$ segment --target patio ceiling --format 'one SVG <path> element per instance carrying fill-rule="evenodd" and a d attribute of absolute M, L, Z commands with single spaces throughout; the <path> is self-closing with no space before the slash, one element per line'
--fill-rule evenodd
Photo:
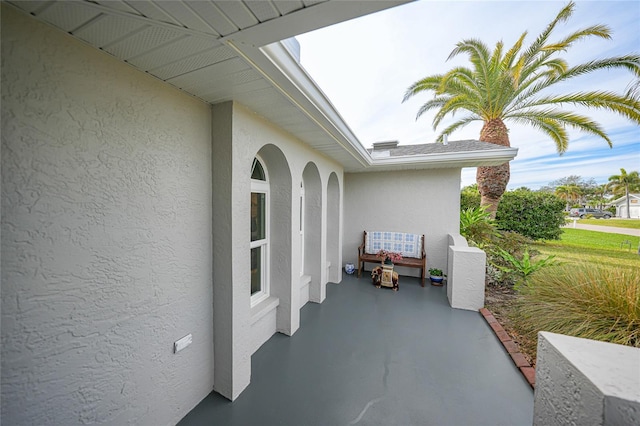
<path fill-rule="evenodd" d="M 134 67 L 211 104 L 232 100 L 237 101 L 284 129 L 310 146 L 341 163 L 346 171 L 364 171 L 376 163 L 367 152 L 330 102 L 283 43 L 278 42 L 296 35 L 408 2 L 413 0 L 188 0 L 162 1 L 158 0 L 42 1 L 14 1 L 7 3 L 125 62 Z M 411 158 L 388 165 L 384 168 L 424 168 L 469 166 L 498 164 L 513 158 L 516 150 L 496 154 L 494 158 L 477 158 L 473 152 L 460 156 L 451 164 L 437 155 L 411 165 Z"/>

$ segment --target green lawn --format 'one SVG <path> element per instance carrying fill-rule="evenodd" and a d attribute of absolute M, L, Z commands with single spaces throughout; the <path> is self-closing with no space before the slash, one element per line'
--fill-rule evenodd
<path fill-rule="evenodd" d="M 640 219 L 581 219 L 576 223 L 583 224 L 614 227 L 634 229 L 640 229 Z M 570 220 L 569 223 L 573 223 Z"/>
<path fill-rule="evenodd" d="M 576 229 L 566 228 L 561 236 L 561 240 L 535 243 L 535 248 L 545 255 L 555 255 L 558 261 L 570 263 L 594 263 L 606 266 L 626 266 L 635 268 L 640 267 L 640 257 L 637 252 L 640 241 L 640 237 Z M 606 222 L 601 220 L 593 220 L 600 222 Z M 631 245 L 626 244 L 627 240 Z"/>
<path fill-rule="evenodd" d="M 533 274 L 541 278 L 538 283 L 544 291 L 550 280 L 557 279 L 560 273 L 564 274 L 562 285 L 566 285 L 567 293 L 574 281 L 578 282 L 591 266 L 600 266 L 614 274 L 635 274 L 640 268 L 640 256 L 637 251 L 640 243 L 640 237 L 568 228 L 564 230 L 560 240 L 533 243 L 533 247 L 541 253 L 533 261 L 547 255 L 554 255 L 561 265 L 543 269 Z M 536 356 L 537 332 L 546 327 L 543 320 L 569 310 L 565 307 L 560 308 L 538 301 L 535 307 L 524 295 L 511 291 L 512 297 L 489 301 L 486 306 L 497 316 L 509 333 L 517 342 L 524 354 L 534 363 Z M 532 318 L 525 315 L 525 311 L 519 310 L 518 305 L 533 308 L 542 306 L 549 310 Z M 564 293 L 555 301 L 572 304 L 567 301 L 568 295 Z M 622 292 L 633 299 L 634 291 Z M 595 278 L 597 283 L 606 283 L 603 278 Z M 614 221 L 591 220 L 598 223 Z M 599 304 L 588 311 L 599 309 Z M 575 268 L 566 268 L 567 265 L 575 265 Z M 598 302 L 599 298 L 593 298 L 593 303 Z M 632 287 L 638 285 L 634 283 L 627 283 Z M 568 318 L 573 321 L 577 314 Z M 630 241 L 631 248 L 626 244 L 621 244 Z M 634 306 L 640 306 L 636 301 Z M 556 332 L 569 333 L 564 331 Z"/>

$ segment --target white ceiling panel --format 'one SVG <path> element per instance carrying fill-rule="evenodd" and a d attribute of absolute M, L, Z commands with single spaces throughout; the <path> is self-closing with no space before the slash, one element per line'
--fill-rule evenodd
<path fill-rule="evenodd" d="M 304 6 L 301 0 L 273 0 L 274 4 L 279 11 L 281 15 L 285 15 L 297 10 L 304 8 Z"/>
<path fill-rule="evenodd" d="M 175 61 L 156 69 L 149 70 L 150 73 L 164 80 L 180 76 L 215 63 L 221 62 L 235 57 L 234 52 L 229 48 L 225 46 L 221 46 L 216 48 Z"/>
<path fill-rule="evenodd" d="M 230 74 L 223 75 L 217 74 L 212 70 L 210 68 L 211 73 L 207 81 L 199 81 L 195 84 L 189 87 L 189 91 L 196 93 L 201 99 L 217 97 L 226 99 L 230 98 L 232 87 L 259 81 L 260 77 L 254 70 L 248 70 Z M 207 96 L 205 94 L 213 89 L 220 89 L 217 95 L 212 94 Z M 246 91 L 238 91 L 238 93 L 246 93 Z M 258 85 L 258 87 L 264 87 L 264 85 Z"/>
<path fill-rule="evenodd" d="M 258 20 L 244 3 L 240 1 L 221 1 L 216 3 L 220 9 L 238 28 L 243 29 L 258 24 Z"/>
<path fill-rule="evenodd" d="M 190 0 L 185 2 L 189 7 L 199 14 L 205 22 L 215 30 L 219 35 L 227 35 L 236 32 L 238 28 L 218 7 L 209 1 L 201 0 Z"/>
<path fill-rule="evenodd" d="M 245 0 L 246 5 L 260 22 L 263 22 L 280 16 L 279 12 L 270 0 Z"/>
<path fill-rule="evenodd" d="M 206 84 L 214 78 L 221 78 L 221 77 L 247 70 L 249 68 L 244 61 L 238 58 L 234 58 L 205 67 L 168 80 L 168 82 L 187 91 L 192 92 L 197 87 L 206 87 Z"/>
<path fill-rule="evenodd" d="M 122 0 L 103 0 L 99 1 L 95 1 L 96 3 L 106 7 L 124 12 L 130 13 L 139 14 L 137 11 L 128 5 Z"/>
<path fill-rule="evenodd" d="M 148 51 L 136 57 L 129 59 L 130 63 L 146 71 L 153 69 L 159 68 L 164 65 L 169 61 L 175 61 L 175 58 L 185 58 L 190 56 L 210 49 L 214 46 L 222 46 L 213 39 L 208 38 L 185 35 L 171 43 L 163 46 L 160 48 L 152 51 Z"/>
<path fill-rule="evenodd" d="M 86 7 L 80 4 L 67 4 L 55 3 L 44 10 L 38 17 L 62 29 L 66 32 L 70 32 L 99 15 L 99 12 Z"/>
<path fill-rule="evenodd" d="M 142 54 L 149 50 L 158 48 L 167 43 L 179 38 L 183 37 L 183 33 L 177 30 L 173 30 L 166 27 L 147 26 L 147 28 L 131 36 L 110 45 L 103 47 L 106 51 L 125 60 Z"/>
<path fill-rule="evenodd" d="M 102 15 L 98 20 L 91 22 L 91 24 L 83 27 L 72 33 L 76 36 L 84 40 L 97 47 L 102 47 L 121 39 L 125 35 L 130 34 L 136 31 L 140 31 L 146 25 L 138 21 L 111 15 Z"/>
<path fill-rule="evenodd" d="M 178 25 L 180 25 L 180 23 L 174 19 L 161 8 L 156 5 L 155 2 L 148 0 L 127 0 L 126 3 L 142 15 L 151 19 L 156 20 L 162 22 L 166 22 Z"/>
<path fill-rule="evenodd" d="M 307 7 L 311 6 L 315 4 L 321 3 L 327 1 L 325 0 L 303 0 L 304 5 Z"/>
<path fill-rule="evenodd" d="M 9 2 L 11 4 L 29 13 L 34 13 L 42 11 L 46 7 L 47 7 L 54 3 L 53 1 L 18 1 L 14 0 Z"/>
<path fill-rule="evenodd" d="M 210 92 L 204 90 L 200 97 L 202 99 L 213 104 L 228 100 L 234 99 L 243 94 L 250 93 L 256 90 L 260 90 L 270 88 L 269 84 L 263 79 L 258 79 L 244 84 L 239 85 L 234 83 L 226 87 L 212 87 Z"/>
<path fill-rule="evenodd" d="M 215 31 L 200 18 L 194 10 L 189 7 L 183 1 L 160 1 L 155 3 L 159 7 L 163 9 L 177 21 L 181 23 L 181 25 L 191 29 L 201 31 L 215 35 L 220 35 Z"/>

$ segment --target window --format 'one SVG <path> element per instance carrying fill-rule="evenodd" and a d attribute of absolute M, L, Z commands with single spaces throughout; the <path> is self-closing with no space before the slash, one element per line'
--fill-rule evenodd
<path fill-rule="evenodd" d="M 260 159 L 256 157 L 253 162 L 251 174 L 251 240 L 250 244 L 251 256 L 251 302 L 252 306 L 263 300 L 269 296 L 268 264 L 269 254 L 269 186 L 267 173 Z"/>

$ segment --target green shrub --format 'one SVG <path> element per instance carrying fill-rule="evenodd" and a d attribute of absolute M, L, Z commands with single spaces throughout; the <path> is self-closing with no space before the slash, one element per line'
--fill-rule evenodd
<path fill-rule="evenodd" d="M 480 207 L 480 203 L 481 197 L 476 184 L 462 188 L 460 195 L 460 206 L 461 212 L 468 209 Z"/>
<path fill-rule="evenodd" d="M 562 232 L 561 227 L 565 222 L 563 211 L 565 206 L 565 202 L 553 194 L 545 192 L 518 191 L 505 192 L 499 204 L 496 216 L 496 222 L 499 229 L 516 232 L 534 240 L 545 239 L 559 239 Z"/>
<path fill-rule="evenodd" d="M 555 262 L 554 255 L 548 256 L 534 261 L 527 248 L 524 250 L 521 257 L 515 256 L 501 248 L 497 248 L 494 253 L 503 259 L 507 264 L 507 266 L 498 266 L 503 271 L 511 274 L 515 274 L 518 278 L 514 286 L 517 290 L 528 283 L 531 275 L 537 271 L 545 267 L 552 266 Z"/>
<path fill-rule="evenodd" d="M 466 238 L 469 241 L 480 247 L 490 242 L 493 237 L 497 234 L 495 223 L 490 217 L 490 215 L 485 208 L 479 207 L 462 210 L 460 214 L 460 234 Z"/>
<path fill-rule="evenodd" d="M 516 313 L 519 325 L 526 334 L 534 339 L 538 331 L 547 331 L 585 338 L 632 346 L 640 347 L 640 269 L 601 267 L 591 264 L 568 264 L 543 270 L 532 276 L 527 285 L 522 287 Z"/>
<path fill-rule="evenodd" d="M 605 207 L 604 211 L 607 211 L 611 213 L 613 217 L 614 216 L 615 216 L 617 212 L 617 210 L 615 206 L 610 206 L 606 208 Z"/>

